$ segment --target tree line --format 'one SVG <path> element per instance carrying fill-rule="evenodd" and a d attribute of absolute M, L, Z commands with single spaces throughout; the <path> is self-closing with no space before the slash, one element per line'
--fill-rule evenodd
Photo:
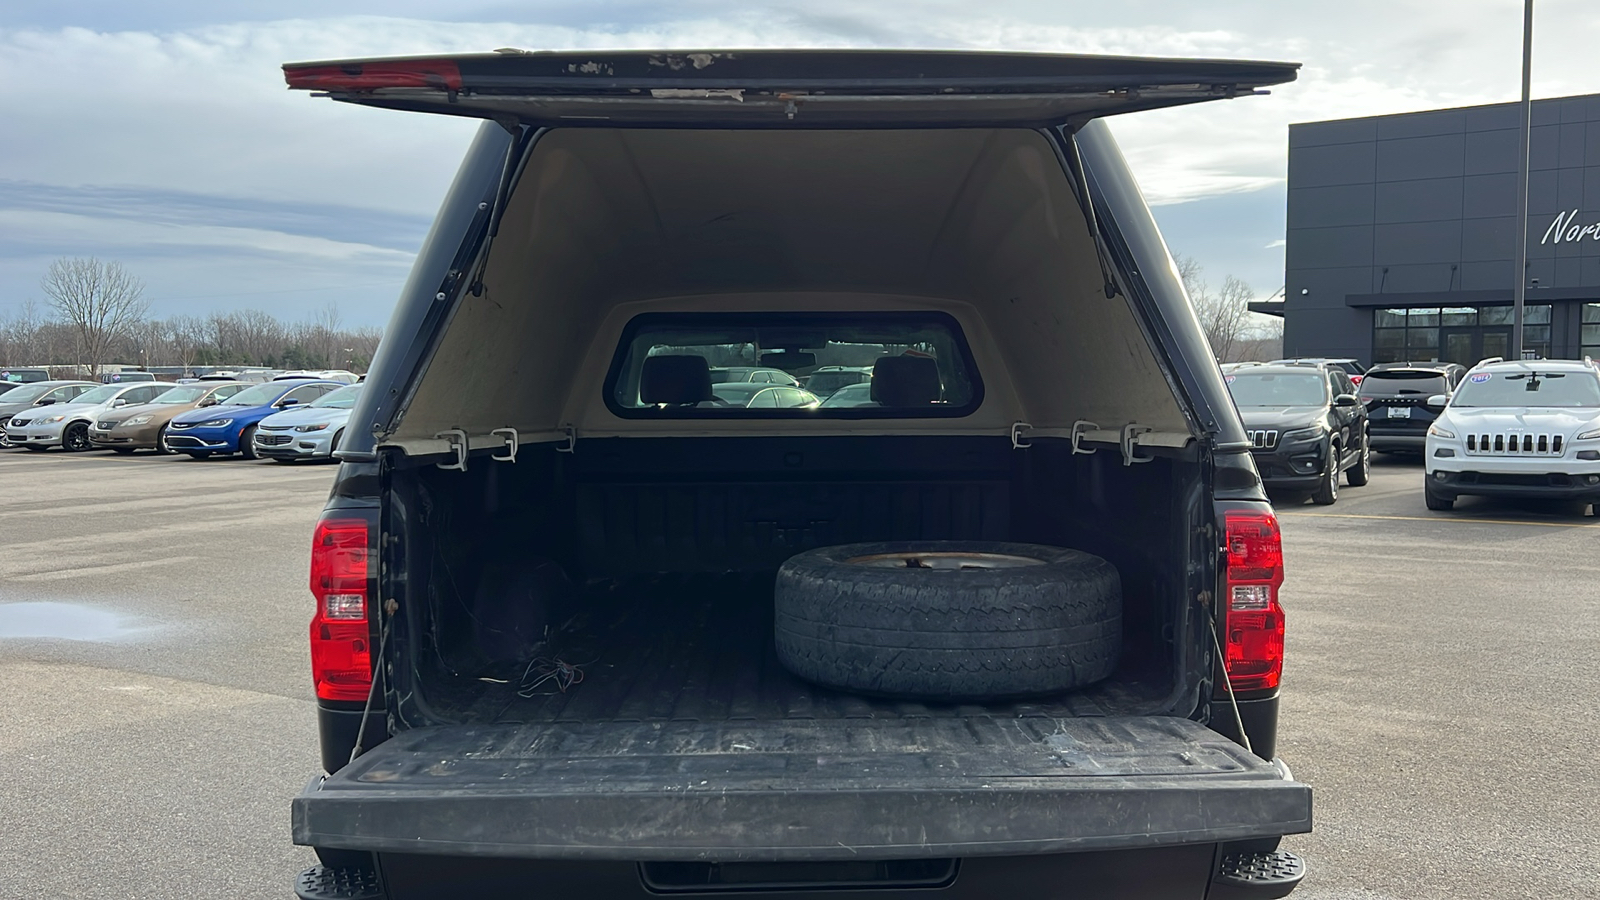
<path fill-rule="evenodd" d="M 205 316 L 179 315 L 157 320 L 149 316 L 142 283 L 118 263 L 90 258 L 55 260 L 40 285 L 48 301 L 42 308 L 30 300 L 0 322 L 0 366 L 77 365 L 97 376 L 105 365 L 148 366 L 262 366 L 287 369 L 347 369 L 360 372 L 367 368 L 382 336 L 381 328 L 345 328 L 336 305 L 327 306 L 305 321 L 287 322 L 257 308 L 215 313 Z"/>

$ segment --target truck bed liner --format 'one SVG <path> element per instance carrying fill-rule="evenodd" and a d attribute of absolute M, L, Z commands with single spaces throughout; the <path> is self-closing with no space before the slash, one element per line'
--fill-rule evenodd
<path fill-rule="evenodd" d="M 1123 667 L 1109 679 L 1085 689 L 1045 698 L 986 705 L 923 703 L 868 697 L 818 687 L 789 674 L 777 660 L 773 641 L 771 577 L 737 575 L 640 579 L 618 587 L 585 592 L 584 612 L 555 635 L 547 654 L 579 666 L 583 680 L 561 692 L 551 680 L 529 698 L 518 695 L 525 671 L 520 666 L 436 680 L 424 687 L 432 708 L 462 710 L 461 722 L 592 723 L 606 721 L 665 721 L 712 723 L 748 720 L 779 721 L 922 718 L 995 719 L 1038 718 L 1047 730 L 1056 718 L 1163 713 L 1173 690 L 1171 675 L 1155 649 L 1134 644 L 1125 651 Z M 508 681 L 504 684 L 479 679 L 485 673 Z"/>

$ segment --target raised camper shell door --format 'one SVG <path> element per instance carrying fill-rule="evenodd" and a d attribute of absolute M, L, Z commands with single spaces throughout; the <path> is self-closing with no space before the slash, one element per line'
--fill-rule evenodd
<path fill-rule="evenodd" d="M 1262 93 L 1261 88 L 1295 80 L 1297 63 L 1020 53 L 816 50 L 692 51 L 603 51 L 579 53 L 510 51 L 443 57 L 361 59 L 284 64 L 289 88 L 316 91 L 337 100 L 372 106 L 545 125 L 697 125 L 727 127 L 894 127 L 944 125 L 1011 125 L 1032 127 L 1082 122 L 1096 117 Z"/>

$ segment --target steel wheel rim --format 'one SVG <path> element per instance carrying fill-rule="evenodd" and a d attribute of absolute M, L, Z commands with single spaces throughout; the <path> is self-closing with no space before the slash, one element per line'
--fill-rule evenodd
<path fill-rule="evenodd" d="M 936 550 L 923 552 L 907 551 L 865 555 L 846 559 L 844 563 L 871 568 L 896 569 L 927 569 L 948 571 L 1010 569 L 1044 565 L 1048 562 L 1040 558 L 1016 554 L 974 551 L 956 551 Z"/>

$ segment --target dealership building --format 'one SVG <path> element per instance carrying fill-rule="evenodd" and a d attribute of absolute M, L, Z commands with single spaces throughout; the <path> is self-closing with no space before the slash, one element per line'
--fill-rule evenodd
<path fill-rule="evenodd" d="M 1296 356 L 1354 357 L 1364 363 L 1438 359 L 1470 364 L 1488 356 L 1510 356 L 1519 159 L 1519 104 L 1514 103 L 1290 125 L 1284 300 L 1251 305 L 1254 310 L 1284 316 L 1284 352 Z M 1532 109 L 1524 350 L 1553 358 L 1600 357 L 1600 95 L 1535 101 Z"/>

